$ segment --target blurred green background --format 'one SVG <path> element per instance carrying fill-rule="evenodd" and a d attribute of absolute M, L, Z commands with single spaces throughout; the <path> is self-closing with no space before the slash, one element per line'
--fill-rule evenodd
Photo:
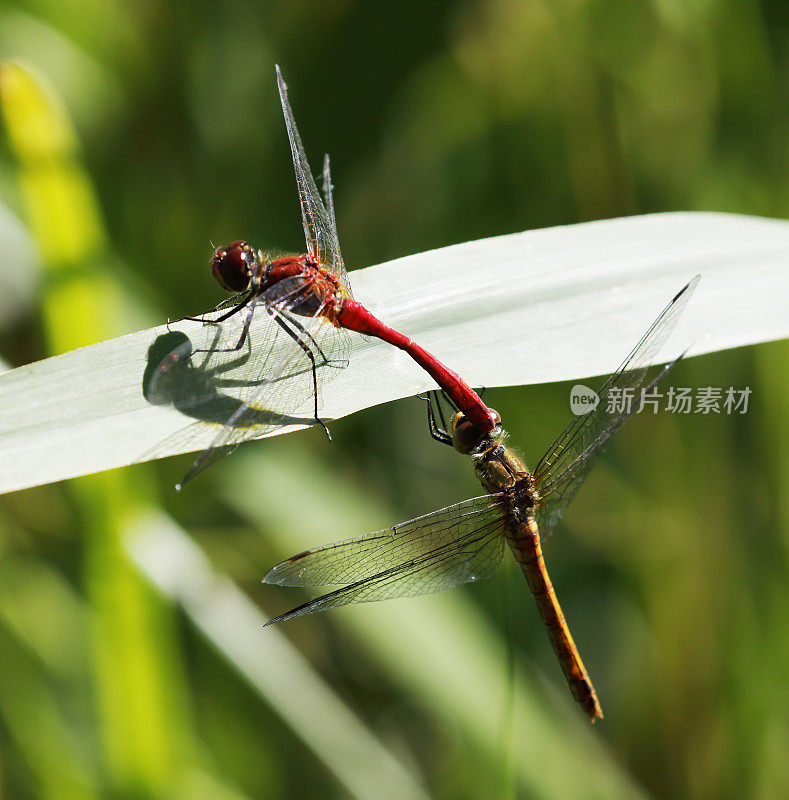
<path fill-rule="evenodd" d="M 305 618 L 280 631 L 306 659 L 286 671 L 258 623 L 307 597 L 259 584 L 268 566 L 303 547 L 366 532 L 480 493 L 467 464 L 429 441 L 417 399 L 373 409 L 334 424 L 332 446 L 318 430 L 247 445 L 180 496 L 171 489 L 191 461 L 188 456 L 0 497 L 0 797 L 15 798 L 545 797 L 782 798 L 789 795 L 789 638 L 787 405 L 789 353 L 785 341 L 708 356 L 681 364 L 670 380 L 676 386 L 752 387 L 747 415 L 635 417 L 614 442 L 545 551 L 554 582 L 607 716 L 593 730 L 573 706 L 524 582 L 512 565 L 485 585 Z M 465 240 L 557 224 L 681 208 L 786 217 L 789 212 L 789 15 L 785 1 L 541 1 L 210 3 L 7 0 L 0 9 L 0 57 L 25 64 L 0 66 L 0 199 L 29 229 L 41 258 L 37 289 L 24 291 L 1 325 L 0 356 L 13 366 L 212 306 L 218 291 L 206 268 L 212 245 L 243 237 L 264 246 L 299 250 L 303 236 L 272 64 L 281 64 L 310 161 L 331 152 L 340 238 L 350 268 Z M 161 596 L 129 556 L 129 538 L 147 519 L 185 533 L 262 612 L 259 621 L 231 590 L 227 607 L 196 589 L 194 604 Z M 567 420 L 567 384 L 489 391 L 526 460 L 533 463 Z M 364 748 L 391 758 L 407 788 L 398 789 Z M 3 286 L 30 286 L 30 275 L 5 261 Z"/>

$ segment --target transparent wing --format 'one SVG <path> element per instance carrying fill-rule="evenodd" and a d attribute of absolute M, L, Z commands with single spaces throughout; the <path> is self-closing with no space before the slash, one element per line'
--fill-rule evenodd
<path fill-rule="evenodd" d="M 586 415 L 576 417 L 551 446 L 534 469 L 535 487 L 541 499 L 540 506 L 535 513 L 543 537 L 549 535 L 597 459 L 603 447 L 613 434 L 639 406 L 638 389 L 646 382 L 650 367 L 678 320 L 700 279 L 698 274 L 676 295 L 653 323 L 617 371 L 610 376 L 598 393 L 599 400 L 593 411 Z M 647 390 L 657 386 L 680 357 L 663 366 L 647 385 Z M 631 402 L 626 401 L 631 389 Z"/>
<path fill-rule="evenodd" d="M 278 87 L 291 149 L 300 200 L 304 231 L 309 255 L 315 258 L 335 276 L 346 291 L 350 294 L 350 285 L 338 241 L 334 220 L 330 176 L 324 171 L 324 190 L 327 178 L 329 188 L 327 199 L 331 207 L 331 214 L 326 210 L 316 187 L 304 150 L 287 96 L 287 88 L 278 65 L 276 71 Z"/>
<path fill-rule="evenodd" d="M 324 154 L 324 160 L 322 178 L 322 191 L 325 202 L 325 206 L 331 229 L 332 240 L 336 249 L 336 254 L 340 253 L 333 199 L 333 185 L 331 180 L 330 167 L 330 158 L 328 154 Z M 348 277 L 343 264 L 343 285 L 347 293 L 347 296 L 353 299 L 353 295 Z M 369 341 L 369 336 L 362 334 L 365 339 Z M 341 263 L 342 258 L 339 256 Z"/>
<path fill-rule="evenodd" d="M 288 279 L 253 301 L 254 324 L 241 351 L 193 353 L 193 349 L 227 346 L 238 341 L 243 322 L 234 318 L 204 327 L 203 341 L 184 340 L 163 359 L 155 372 L 146 395 L 154 404 L 168 403 L 203 423 L 187 428 L 156 447 L 166 451 L 176 437 L 181 449 L 188 449 L 190 440 L 205 436 L 205 424 L 216 426 L 216 433 L 210 445 L 202 451 L 181 483 L 185 483 L 241 442 L 262 436 L 274 428 L 289 424 L 315 424 L 314 405 L 315 382 L 319 392 L 334 375 L 348 364 L 350 337 L 346 331 L 330 324 L 319 311 L 311 318 L 291 314 L 285 309 L 304 288 L 296 279 Z M 315 360 L 315 380 L 311 361 L 304 349 L 309 350 Z M 156 456 L 149 452 L 143 458 Z"/>
<path fill-rule="evenodd" d="M 328 152 L 324 156 L 322 179 L 322 191 L 328 218 L 335 239 L 337 239 L 336 221 L 333 200 L 333 186 L 330 173 L 330 158 Z"/>
<path fill-rule="evenodd" d="M 431 593 L 453 586 L 491 576 L 501 561 L 506 523 L 506 503 L 500 495 L 487 495 L 461 502 L 385 530 L 305 551 L 275 566 L 264 578 L 265 582 L 286 586 L 340 585 L 342 588 L 304 604 L 272 620 L 268 624 L 351 603 L 364 602 Z"/>

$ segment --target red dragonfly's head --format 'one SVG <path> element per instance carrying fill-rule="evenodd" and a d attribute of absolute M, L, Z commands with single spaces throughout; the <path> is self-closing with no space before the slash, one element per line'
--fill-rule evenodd
<path fill-rule="evenodd" d="M 211 265 L 212 273 L 223 289 L 229 292 L 239 293 L 249 289 L 253 278 L 261 273 L 261 267 L 259 254 L 248 242 L 239 240 L 217 250 L 212 259 Z"/>

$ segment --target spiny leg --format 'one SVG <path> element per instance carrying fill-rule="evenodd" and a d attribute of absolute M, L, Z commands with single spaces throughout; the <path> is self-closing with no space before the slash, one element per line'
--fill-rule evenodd
<path fill-rule="evenodd" d="M 234 303 L 248 292 L 245 290 L 223 300 L 215 306 L 203 313 L 201 317 L 184 316 L 176 320 L 168 320 L 168 325 L 184 321 L 211 322 L 220 322 L 226 319 L 234 313 L 241 309 L 252 298 L 249 294 L 242 303 L 234 306 L 228 314 L 216 320 L 205 320 L 205 314 L 210 314 L 219 310 L 230 303 Z"/>
<path fill-rule="evenodd" d="M 431 392 L 424 398 L 427 402 L 428 425 L 430 436 L 440 443 L 451 445 L 452 443 L 451 435 L 449 434 L 440 404 L 436 401 L 439 416 L 443 427 L 439 427 L 436 421 L 436 416 L 431 399 L 431 395 L 435 396 L 435 392 Z"/>
<path fill-rule="evenodd" d="M 311 349 L 297 333 L 290 329 L 287 323 L 282 317 L 282 313 L 276 309 L 266 306 L 266 311 L 272 318 L 300 347 L 311 362 L 311 368 L 313 381 L 314 401 L 314 417 L 317 423 L 321 425 L 330 441 L 333 441 L 329 430 L 323 421 L 319 418 L 318 411 L 318 395 L 317 372 L 316 364 L 314 355 Z M 301 331 L 308 334 L 301 325 L 295 323 Z M 318 349 L 325 362 L 327 357 Z M 289 318 L 288 321 L 294 323 L 295 321 Z M 314 342 L 311 336 L 309 337 Z"/>
<path fill-rule="evenodd" d="M 317 351 L 319 353 L 325 364 L 329 365 L 337 361 L 343 361 L 345 362 L 344 366 L 347 366 L 347 360 L 343 359 L 328 359 L 312 335 L 306 329 L 292 314 L 285 311 L 281 311 L 280 314 L 294 327 L 303 335 L 310 340 L 311 344 Z"/>
<path fill-rule="evenodd" d="M 231 308 L 224 314 L 210 322 L 216 323 L 220 323 L 228 319 L 243 308 L 252 300 L 254 293 L 251 292 L 246 295 L 242 301 Z"/>
<path fill-rule="evenodd" d="M 240 350 L 243 346 L 247 338 L 255 308 L 259 295 L 255 288 L 235 295 L 233 299 L 245 295 L 242 300 L 218 318 L 207 321 L 213 324 L 217 324 L 225 321 L 249 304 L 246 312 L 241 335 L 235 346 L 224 348 L 210 348 L 193 350 L 191 354 L 202 352 L 216 353 L 221 352 L 232 352 Z M 301 286 L 297 290 L 284 297 L 280 298 L 280 301 L 289 300 L 305 292 L 305 287 Z M 206 320 L 188 317 L 189 320 L 206 322 Z M 269 306 L 265 307 L 269 312 Z"/>
<path fill-rule="evenodd" d="M 233 347 L 219 348 L 212 348 L 194 349 L 191 354 L 205 352 L 210 353 L 233 352 L 240 350 L 243 346 L 247 339 L 254 312 L 255 304 L 254 299 L 248 307 L 244 316 L 244 321 L 241 334 L 237 343 Z M 241 303 L 237 305 L 228 313 L 217 319 L 212 321 L 216 323 L 222 322 L 245 306 L 253 297 L 247 296 Z"/>
<path fill-rule="evenodd" d="M 441 430 L 449 434 L 450 427 L 445 417 L 444 409 L 441 402 L 442 393 L 435 390 L 433 390 L 432 395 L 435 401 L 435 408 L 437 409 L 438 415 L 441 425 Z M 446 400 L 446 395 L 444 395 L 444 396 Z"/>

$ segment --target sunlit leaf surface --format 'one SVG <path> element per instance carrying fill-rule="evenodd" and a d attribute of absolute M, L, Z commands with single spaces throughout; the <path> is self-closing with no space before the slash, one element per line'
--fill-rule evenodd
<path fill-rule="evenodd" d="M 507 386 L 579 378 L 613 371 L 651 319 L 690 277 L 701 272 L 703 281 L 675 334 L 678 350 L 692 341 L 691 355 L 782 338 L 789 335 L 785 301 L 789 288 L 789 223 L 734 215 L 677 213 L 617 219 L 502 236 L 423 253 L 352 273 L 355 295 L 386 322 L 410 335 L 474 385 Z M 210 344 L 217 334 L 213 327 L 189 322 L 130 334 L 8 372 L 0 380 L 0 443 L 6 456 L 0 468 L 0 489 L 7 491 L 201 448 L 210 442 L 242 388 L 216 387 L 216 406 L 179 407 L 179 387 L 151 387 L 151 377 L 161 358 L 187 336 L 196 348 Z M 400 350 L 356 337 L 348 368 L 335 377 L 323 398 L 322 417 L 334 419 L 429 388 L 429 380 Z M 264 338 L 268 320 L 257 315 L 250 338 Z M 294 408 L 294 418 L 273 431 L 279 433 L 306 426 Z M 213 376 L 188 369 L 183 381 L 211 381 Z"/>

